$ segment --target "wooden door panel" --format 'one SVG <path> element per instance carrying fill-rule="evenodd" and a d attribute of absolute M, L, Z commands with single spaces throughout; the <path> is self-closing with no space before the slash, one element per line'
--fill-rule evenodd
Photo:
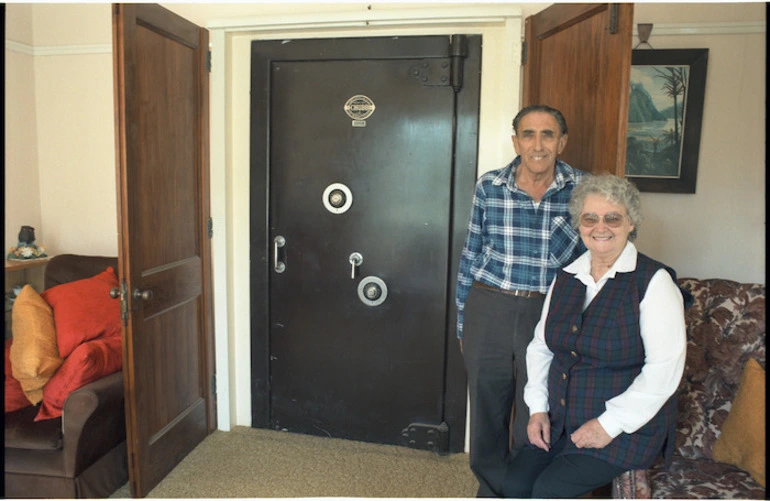
<path fill-rule="evenodd" d="M 570 137 L 567 147 L 561 158 L 574 167 L 593 172 L 610 172 L 623 176 L 625 168 L 625 152 L 632 48 L 633 4 L 556 4 L 525 20 L 526 59 L 524 63 L 523 105 L 542 103 L 560 109 L 564 115 L 569 127 Z"/>
<path fill-rule="evenodd" d="M 211 312 L 210 252 L 206 224 L 209 216 L 208 201 L 207 119 L 208 73 L 205 64 L 208 47 L 208 32 L 156 5 L 119 4 L 114 6 L 115 87 L 116 91 L 118 178 L 120 201 L 120 276 L 129 313 L 124 330 L 124 365 L 131 496 L 144 498 L 216 425 L 209 380 L 213 372 L 213 323 Z"/>

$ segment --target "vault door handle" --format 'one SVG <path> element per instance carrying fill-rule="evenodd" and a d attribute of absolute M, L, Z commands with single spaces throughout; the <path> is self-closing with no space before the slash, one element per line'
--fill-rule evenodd
<path fill-rule="evenodd" d="M 349 261 L 352 267 L 351 270 L 351 279 L 356 279 L 356 269 L 363 263 L 363 258 L 361 254 L 357 252 L 353 252 L 349 257 Z"/>
<path fill-rule="evenodd" d="M 276 273 L 283 273 L 286 268 L 286 264 L 279 259 L 279 255 L 280 249 L 284 247 L 286 243 L 285 238 L 279 235 L 274 238 L 274 269 Z"/>

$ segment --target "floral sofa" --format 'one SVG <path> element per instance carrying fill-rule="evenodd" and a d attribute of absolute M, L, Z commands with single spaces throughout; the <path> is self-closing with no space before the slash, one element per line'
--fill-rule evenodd
<path fill-rule="evenodd" d="M 722 279 L 704 280 L 685 278 L 678 283 L 693 294 L 695 302 L 686 312 L 688 342 L 685 372 L 680 387 L 676 444 L 673 462 L 668 471 L 659 463 L 649 469 L 625 472 L 613 482 L 613 498 L 736 499 L 766 499 L 766 489 L 753 478 L 759 476 L 764 483 L 764 423 L 750 435 L 744 428 L 730 437 L 762 437 L 752 444 L 758 450 L 750 451 L 755 460 L 754 476 L 735 465 L 747 466 L 738 460 L 724 458 L 724 452 L 715 460 L 714 448 L 722 435 L 721 449 L 736 444 L 728 442 L 726 420 L 733 409 L 732 427 L 745 425 L 737 422 L 736 397 L 747 364 L 756 367 L 761 376 L 761 399 L 754 394 L 750 403 L 739 405 L 752 408 L 751 412 L 764 421 L 765 410 L 764 391 L 764 371 L 766 360 L 765 285 L 739 283 Z M 741 400 L 748 402 L 745 389 Z"/>

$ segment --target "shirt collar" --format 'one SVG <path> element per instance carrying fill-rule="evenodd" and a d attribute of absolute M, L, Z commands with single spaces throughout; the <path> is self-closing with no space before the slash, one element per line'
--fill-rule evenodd
<path fill-rule="evenodd" d="M 626 273 L 634 271 L 636 267 L 638 251 L 633 243 L 628 241 L 624 249 L 621 254 L 610 269 L 605 274 L 603 279 L 607 279 L 614 278 L 617 273 Z M 586 280 L 590 280 L 590 284 L 595 282 L 591 275 L 591 255 L 590 250 L 584 253 L 569 265 L 564 268 L 564 272 L 574 274 L 576 278 L 586 284 Z"/>
<path fill-rule="evenodd" d="M 562 190 L 568 183 L 573 184 L 577 183 L 576 175 L 573 168 L 557 158 L 555 166 L 555 178 L 552 184 L 558 192 Z M 519 191 L 515 184 L 515 174 L 518 167 L 521 163 L 521 158 L 518 154 L 515 159 L 494 178 L 493 184 L 499 186 L 505 184 L 513 191 Z"/>

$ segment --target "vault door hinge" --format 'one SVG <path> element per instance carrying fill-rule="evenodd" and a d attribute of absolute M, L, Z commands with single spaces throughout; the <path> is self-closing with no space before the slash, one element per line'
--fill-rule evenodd
<path fill-rule="evenodd" d="M 212 54 L 211 50 L 207 50 L 206 61 L 206 68 L 207 72 L 211 73 L 212 67 Z"/>
<path fill-rule="evenodd" d="M 213 220 L 210 216 L 207 221 L 207 235 L 209 239 L 213 238 Z"/>
<path fill-rule="evenodd" d="M 526 41 L 523 41 L 522 44 L 521 58 L 521 62 L 522 66 L 527 64 L 528 54 L 528 45 Z"/>
<path fill-rule="evenodd" d="M 419 423 L 412 423 L 401 432 L 401 444 L 406 447 L 418 449 L 426 449 L 441 455 L 445 455 L 449 453 L 449 426 L 445 421 L 439 424 Z"/>
<path fill-rule="evenodd" d="M 211 377 L 211 382 L 210 386 L 211 390 L 211 394 L 215 396 L 217 394 L 216 375 L 217 374 L 213 374 Z"/>
<path fill-rule="evenodd" d="M 467 56 L 467 38 L 463 35 L 454 35 L 451 37 L 450 50 L 451 65 L 450 74 L 450 83 L 456 93 L 462 89 L 463 84 L 464 60 Z"/>

